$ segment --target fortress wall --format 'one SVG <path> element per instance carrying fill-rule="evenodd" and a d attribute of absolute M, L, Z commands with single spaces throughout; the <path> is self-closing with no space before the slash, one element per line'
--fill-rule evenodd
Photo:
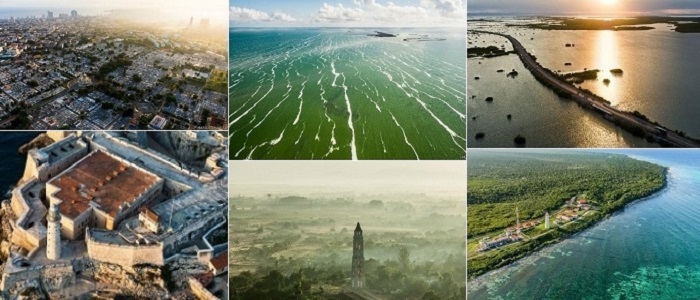
<path fill-rule="evenodd" d="M 17 221 L 16 223 L 22 226 L 28 215 L 29 211 L 29 207 L 28 202 L 24 199 L 23 195 L 23 191 L 37 180 L 33 179 L 33 180 L 21 184 L 12 191 L 12 196 L 10 202 L 11 207 L 15 216 L 17 216 Z"/>
<path fill-rule="evenodd" d="M 72 133 L 71 131 L 55 130 L 50 130 L 46 132 L 46 135 L 54 141 L 56 142 L 62 140 L 67 137 Z"/>
<path fill-rule="evenodd" d="M 174 152 L 185 161 L 190 162 L 196 161 L 208 156 L 220 146 L 216 145 L 205 144 L 198 140 L 196 134 L 193 135 L 186 131 L 171 131 L 167 132 L 153 132 L 150 136 L 160 144 L 165 147 Z"/>
<path fill-rule="evenodd" d="M 137 152 L 149 157 L 156 159 L 166 164 L 170 167 L 175 170 L 179 170 L 180 168 L 178 162 L 174 159 L 167 156 L 156 151 L 146 151 L 138 146 L 127 141 L 115 137 L 108 134 L 105 134 L 106 139 L 110 142 L 122 145 L 131 149 L 135 152 Z M 97 143 L 91 140 L 91 144 L 94 147 L 105 150 L 105 152 L 112 153 L 116 152 L 109 150 L 109 148 L 103 145 Z"/>
<path fill-rule="evenodd" d="M 23 196 L 25 190 L 29 187 L 36 183 L 36 179 L 31 180 L 21 184 L 12 191 L 12 197 L 10 203 L 13 213 L 17 216 L 17 220 L 11 224 L 13 225 L 13 233 L 11 239 L 12 243 L 16 244 L 23 248 L 31 251 L 36 248 L 45 244 L 45 236 L 36 235 L 25 228 L 28 224 L 27 224 L 30 213 L 31 213 L 29 203 Z M 41 226 L 40 224 L 36 224 L 33 226 Z"/>
<path fill-rule="evenodd" d="M 218 300 L 219 298 L 215 296 L 204 287 L 199 281 L 192 277 L 188 277 L 188 284 L 190 288 L 194 294 L 196 296 L 201 300 Z"/>
<path fill-rule="evenodd" d="M 167 234 L 163 236 L 163 243 L 165 247 L 165 256 L 173 255 L 176 248 L 185 243 L 193 241 L 191 237 L 204 232 L 208 228 L 216 224 L 225 220 L 225 210 L 219 210 L 219 211 L 204 215 L 195 222 L 191 224 L 179 231 Z"/>
<path fill-rule="evenodd" d="M 141 245 L 119 244 L 96 240 L 88 233 L 86 237 L 88 256 L 93 259 L 103 262 L 120 265 L 126 267 L 141 264 L 151 264 L 160 266 L 164 265 L 163 248 L 163 244 Z"/>
<path fill-rule="evenodd" d="M 30 151 L 27 155 L 25 166 L 25 168 L 23 176 L 20 182 L 25 182 L 30 180 L 33 178 L 38 178 L 39 176 L 39 172 L 37 163 L 33 158 L 31 154 L 31 149 Z"/>
<path fill-rule="evenodd" d="M 28 231 L 24 230 L 25 229 L 14 227 L 15 231 L 12 233 L 11 242 L 27 250 L 32 251 L 37 248 L 46 244 L 46 240 L 45 236 L 41 237 L 32 234 Z"/>
<path fill-rule="evenodd" d="M 52 151 L 62 151 L 57 148 L 73 142 L 74 141 L 79 144 L 85 146 L 80 149 L 75 150 L 58 161 L 55 161 L 49 164 L 43 164 L 37 172 L 39 180 L 45 182 L 55 177 L 79 160 L 88 154 L 89 148 L 86 144 L 73 135 L 72 135 L 67 138 L 42 149 L 42 151 L 49 151 L 56 147 L 56 149 Z"/>

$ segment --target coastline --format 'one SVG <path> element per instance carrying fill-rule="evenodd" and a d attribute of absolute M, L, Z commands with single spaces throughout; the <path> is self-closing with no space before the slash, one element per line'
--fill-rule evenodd
<path fill-rule="evenodd" d="M 651 191 L 646 195 L 632 200 L 604 215 L 600 215 L 600 217 L 591 219 L 581 227 L 571 232 L 566 232 L 562 230 L 553 230 L 554 233 L 560 234 L 534 245 L 532 249 L 527 250 L 510 257 L 505 258 L 500 262 L 491 268 L 483 270 L 474 276 L 470 275 L 469 268 L 467 265 L 467 283 L 480 285 L 479 281 L 485 281 L 486 275 L 496 272 L 514 264 L 520 263 L 525 259 L 532 257 L 544 250 L 550 247 L 566 241 L 579 234 L 598 225 L 603 221 L 608 219 L 620 213 L 624 212 L 625 208 L 629 206 L 656 196 L 667 189 L 669 182 L 669 173 L 670 167 L 663 166 L 653 163 L 663 168 L 663 184 L 659 187 Z M 626 155 L 628 157 L 632 159 L 648 162 L 648 161 Z M 466 263 L 469 264 L 469 256 Z M 527 242 L 533 241 L 529 239 Z"/>
<path fill-rule="evenodd" d="M 467 29 L 467 32 L 500 36 L 508 39 L 523 65 L 541 85 L 551 90 L 562 100 L 572 100 L 579 104 L 579 107 L 588 112 L 600 115 L 610 123 L 636 137 L 645 139 L 650 143 L 655 143 L 663 147 L 688 147 L 692 148 L 700 146 L 700 139 L 687 135 L 683 131 L 671 129 L 656 121 L 650 119 L 645 115 L 637 111 L 630 111 L 619 109 L 610 105 L 610 101 L 586 89 L 583 89 L 563 80 L 559 74 L 543 66 L 538 62 L 536 57 L 521 45 L 519 40 L 507 34 L 497 32 L 474 29 Z M 533 63 L 528 66 L 528 62 Z"/>

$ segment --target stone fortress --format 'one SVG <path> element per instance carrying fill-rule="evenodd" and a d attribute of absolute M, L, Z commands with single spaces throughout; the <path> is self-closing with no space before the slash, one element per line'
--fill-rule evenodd
<path fill-rule="evenodd" d="M 226 271 L 211 265 L 220 265 L 227 250 L 225 242 L 216 244 L 210 240 L 213 234 L 227 228 L 227 173 L 228 153 L 226 136 L 216 132 L 205 131 L 135 132 L 108 132 L 86 131 L 68 132 L 50 131 L 43 136 L 51 139 L 45 147 L 29 149 L 24 174 L 12 191 L 10 200 L 2 203 L 3 214 L 12 229 L 8 242 L 2 241 L 9 258 L 4 264 L 0 284 L 1 298 L 16 298 L 18 294 L 33 291 L 58 299 L 102 297 L 108 299 L 110 294 L 154 298 L 167 298 L 171 296 L 165 280 L 171 280 L 185 290 L 190 287 L 195 298 L 217 298 L 192 279 L 196 273 L 210 269 L 216 275 Z M 161 271 L 165 266 L 171 270 L 175 265 L 184 271 L 175 275 L 184 278 L 164 279 Z"/>

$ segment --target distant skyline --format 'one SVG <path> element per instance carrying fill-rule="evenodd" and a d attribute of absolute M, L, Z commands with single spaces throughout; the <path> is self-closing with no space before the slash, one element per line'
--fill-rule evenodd
<path fill-rule="evenodd" d="M 54 17 L 58 17 L 60 13 L 70 14 L 70 10 L 76 10 L 81 15 L 103 15 L 108 14 L 112 11 L 136 10 L 149 12 L 149 19 L 154 22 L 163 21 L 172 22 L 177 21 L 183 24 L 187 23 L 190 17 L 194 17 L 197 21 L 202 18 L 210 19 L 210 23 L 215 26 L 226 25 L 228 17 L 227 2 L 223 0 L 150 0 L 146 1 L 140 0 L 122 0 L 118 1 L 108 0 L 34 0 L 30 1 L 4 0 L 0 4 L 0 18 L 8 18 L 12 16 L 16 18 L 33 17 L 39 18 L 46 15 L 49 10 L 54 12 Z"/>
<path fill-rule="evenodd" d="M 690 0 L 666 0 L 662 1 L 654 0 L 588 0 L 584 1 L 576 0 L 561 0 L 557 1 L 547 0 L 467 0 L 468 15 L 488 14 L 501 15 L 598 15 L 604 16 L 609 15 L 700 15 L 700 1 Z"/>
<path fill-rule="evenodd" d="M 345 27 L 450 27 L 463 26 L 466 18 L 466 0 L 397 0 L 393 1 L 379 0 L 329 0 L 292 1 L 278 0 L 265 1 L 249 0 L 229 0 L 230 11 L 229 23 L 230 27 L 284 27 L 305 26 L 314 27 L 318 26 Z"/>

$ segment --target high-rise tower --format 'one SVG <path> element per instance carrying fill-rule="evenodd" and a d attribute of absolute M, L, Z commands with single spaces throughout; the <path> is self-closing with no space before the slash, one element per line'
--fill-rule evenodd
<path fill-rule="evenodd" d="M 52 260 L 56 260 L 60 259 L 61 255 L 61 226 L 60 222 L 61 218 L 58 207 L 61 202 L 60 200 L 53 199 L 50 204 L 50 208 L 47 217 L 47 242 L 46 246 L 47 252 L 46 251 L 47 258 Z"/>
<path fill-rule="evenodd" d="M 364 254 L 362 230 L 359 221 L 354 231 L 353 244 L 352 271 L 352 288 L 364 288 L 365 286 Z"/>
<path fill-rule="evenodd" d="M 550 215 L 548 211 L 547 211 L 545 215 L 545 229 L 550 229 Z"/>

